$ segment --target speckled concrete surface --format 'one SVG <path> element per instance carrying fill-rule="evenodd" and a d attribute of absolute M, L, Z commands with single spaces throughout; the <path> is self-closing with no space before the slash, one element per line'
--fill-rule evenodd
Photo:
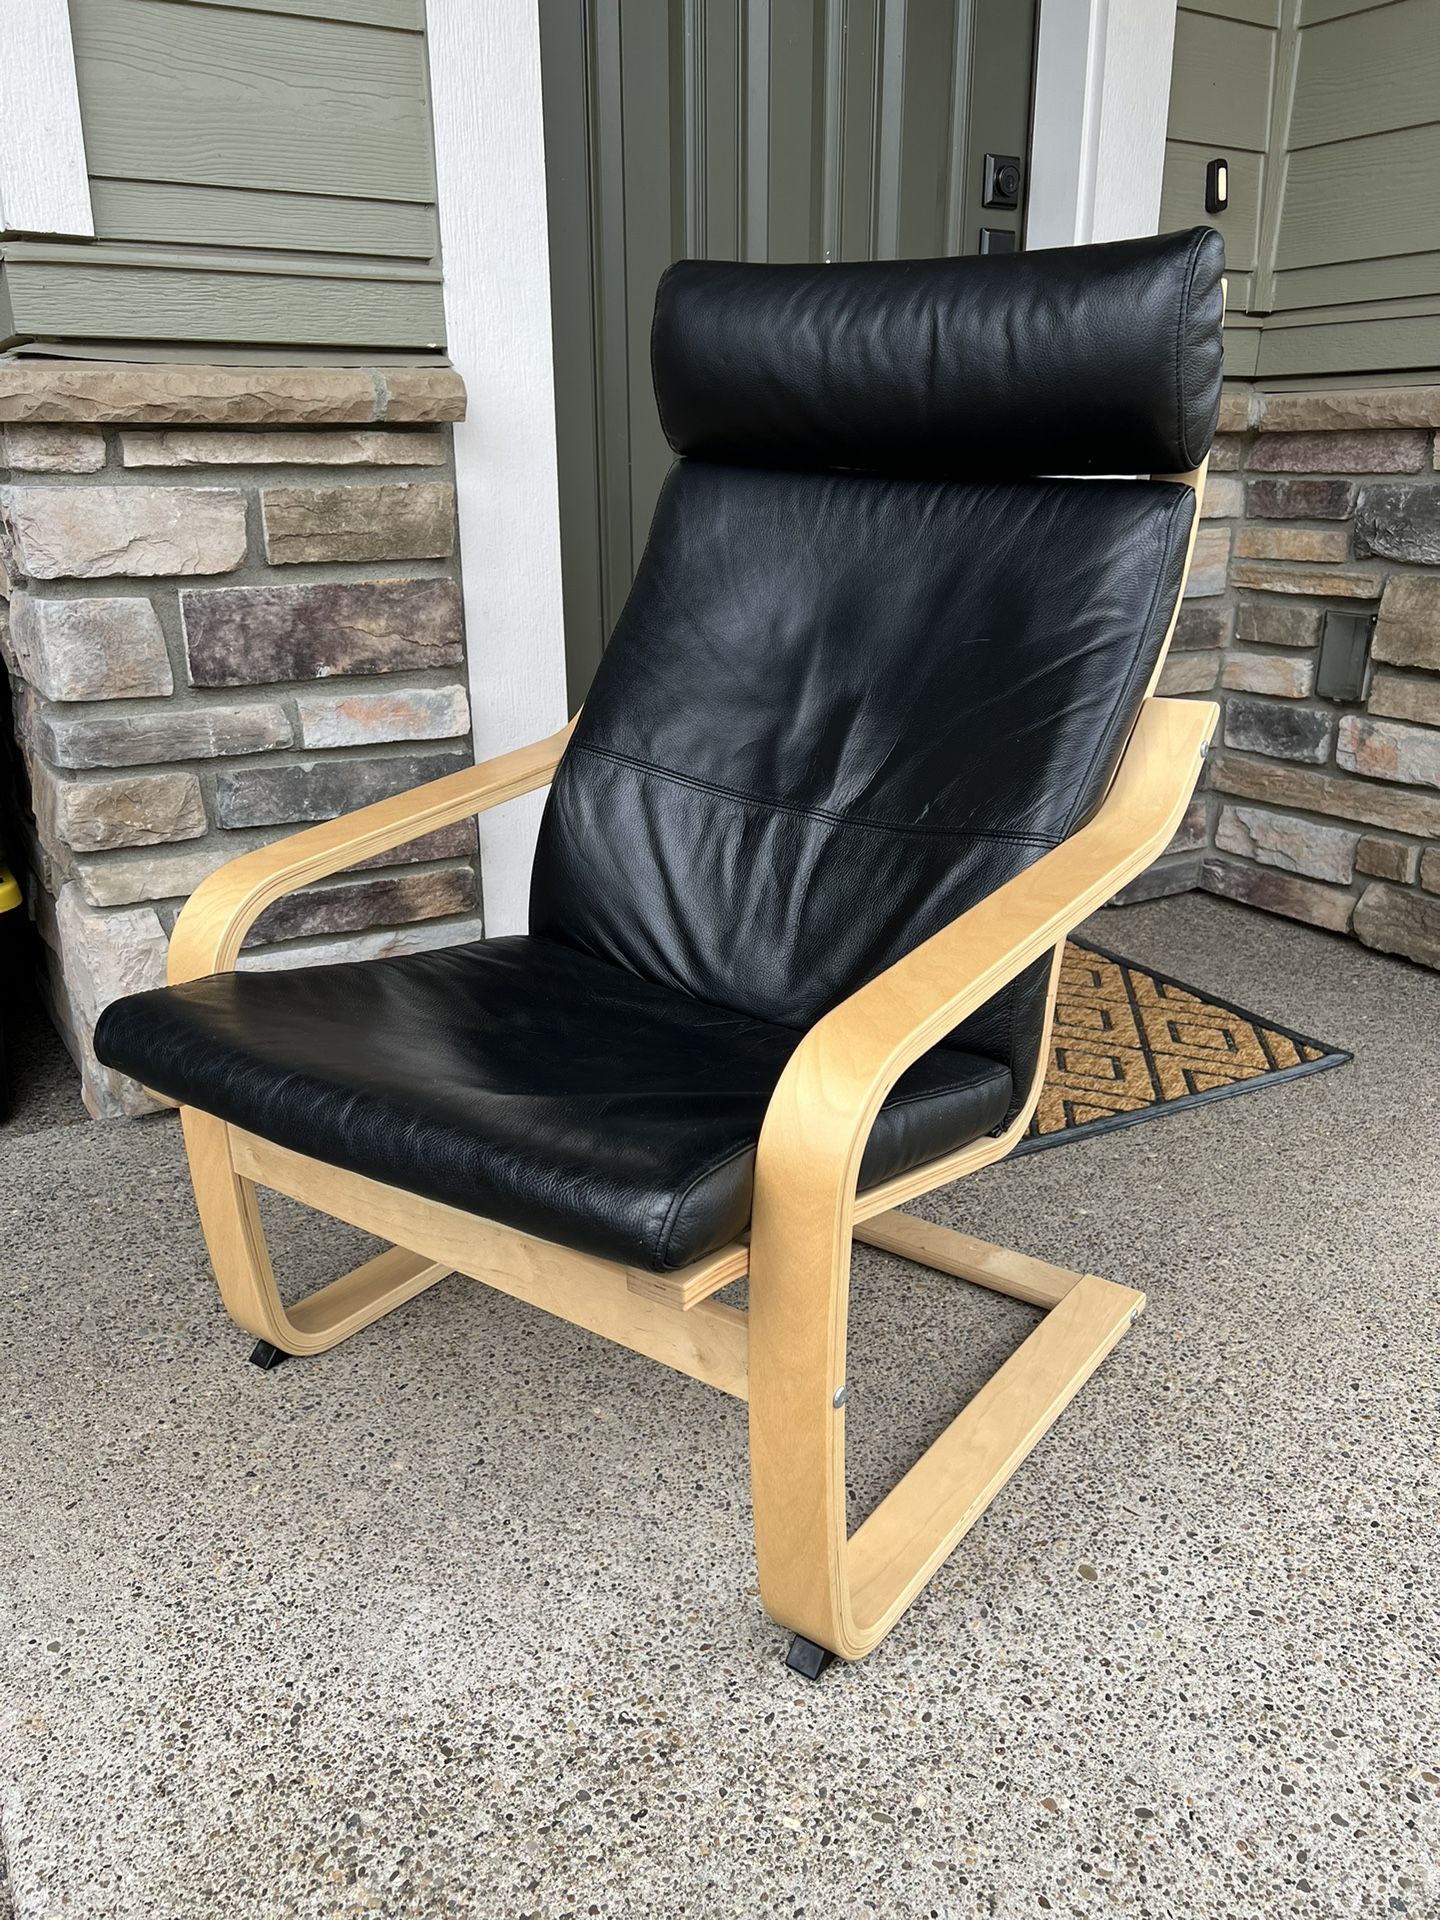
<path fill-rule="evenodd" d="M 1001 1167 L 927 1203 L 937 1218 L 1149 1289 L 1150 1310 L 875 1657 L 812 1686 L 788 1674 L 754 1594 L 742 1408 L 468 1283 L 453 1279 L 329 1357 L 259 1375 L 212 1298 L 172 1122 L 1 1133 L 4 1680 L 0 1710 L 0 1816 L 16 1920 L 241 1920 L 333 1916 L 1128 1915 L 1147 1920 L 1440 1914 L 1440 1678 L 1436 1663 L 1437 1039 L 1440 987 L 1433 975 L 1220 903 L 1190 898 L 1104 916 L 1103 942 L 1355 1051 L 1352 1067 Z M 863 1250 L 856 1261 L 850 1433 L 859 1513 L 1034 1320 L 1028 1311 Z M 297 1288 L 316 1283 L 356 1249 L 334 1230 L 281 1209 L 272 1236 Z"/>

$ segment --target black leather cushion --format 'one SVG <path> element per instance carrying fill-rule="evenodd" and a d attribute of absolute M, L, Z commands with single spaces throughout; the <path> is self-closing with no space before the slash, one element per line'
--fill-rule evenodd
<path fill-rule="evenodd" d="M 574 1246 L 658 1269 L 683 1266 L 734 1235 L 747 1219 L 751 1159 L 769 1092 L 804 1027 L 913 946 L 1044 854 L 1094 812 L 1118 762 L 1174 607 L 1194 500 L 1188 488 L 1165 483 L 1035 478 L 1033 473 L 1186 469 L 1206 452 L 1219 397 L 1219 241 L 1203 234 L 1016 259 L 815 268 L 682 265 L 661 286 L 655 341 L 657 384 L 671 441 L 685 454 L 667 481 L 636 582 L 548 801 L 534 873 L 532 937 L 370 965 L 215 979 L 118 1003 L 101 1020 L 96 1049 L 107 1064 L 284 1144 Z M 867 1184 L 964 1143 L 1012 1115 L 1031 1083 L 1043 1032 L 1045 966 L 1034 967 L 907 1075 L 876 1127 L 864 1168 Z"/>
<path fill-rule="evenodd" d="M 1174 235 L 1004 256 L 813 266 L 680 262 L 661 280 L 651 345 L 662 425 L 673 448 L 685 456 L 745 464 L 992 479 L 1033 475 L 1177 472 L 1197 466 L 1213 438 L 1220 401 L 1222 240 L 1212 229 Z"/>
<path fill-rule="evenodd" d="M 534 874 L 531 928 L 683 993 L 784 1027 L 805 1027 L 866 980 L 1056 845 L 1095 809 L 1117 765 L 1173 609 L 1193 507 L 1191 490 L 1170 483 L 1049 480 L 993 486 L 755 470 L 682 460 L 665 483 L 642 566 L 547 802 Z M 1042 1041 L 1046 970 L 1038 966 L 959 1030 L 954 1044 L 1004 1063 L 1022 1100 Z"/>
<path fill-rule="evenodd" d="M 95 1041 L 102 1060 L 164 1092 L 291 1148 L 589 1253 L 661 1272 L 683 1267 L 736 1237 L 748 1222 L 755 1147 L 768 1098 L 800 1034 L 692 1000 L 546 940 L 520 937 L 397 959 L 284 972 L 224 975 L 119 1001 L 103 1014 Z M 872 1132 L 861 1175 L 865 1187 L 969 1141 L 998 1124 L 1010 1100 L 1009 1076 L 994 1063 L 952 1052 L 928 1056 L 903 1078 Z"/>

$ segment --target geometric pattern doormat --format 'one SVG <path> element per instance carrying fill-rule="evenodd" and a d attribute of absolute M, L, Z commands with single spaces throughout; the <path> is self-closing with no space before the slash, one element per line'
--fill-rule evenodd
<path fill-rule="evenodd" d="M 1170 1111 L 1242 1093 L 1348 1062 L 1351 1054 L 1305 1037 L 1104 950 L 1068 941 L 1062 963 L 1049 1068 L 1029 1134 L 1015 1151 L 1034 1151 L 1079 1137 L 1132 1125 Z"/>

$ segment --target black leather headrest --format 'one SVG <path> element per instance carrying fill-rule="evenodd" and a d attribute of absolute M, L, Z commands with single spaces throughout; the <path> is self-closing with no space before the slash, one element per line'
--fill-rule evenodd
<path fill-rule="evenodd" d="M 681 261 L 659 283 L 652 341 L 654 377 L 662 426 L 673 450 L 686 456 L 750 465 L 983 479 L 1053 474 L 1165 473 L 1193 469 L 1208 451 L 1218 418 L 1222 368 L 1222 239 L 1212 228 L 1094 246 L 996 256 L 834 265 L 770 265 Z"/>

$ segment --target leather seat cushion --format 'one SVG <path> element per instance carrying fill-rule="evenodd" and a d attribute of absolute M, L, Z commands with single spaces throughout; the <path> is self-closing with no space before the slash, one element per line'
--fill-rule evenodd
<path fill-rule="evenodd" d="M 801 1033 L 692 999 L 560 943 L 525 935 L 396 959 L 288 971 L 227 974 L 127 998 L 106 1010 L 95 1036 L 100 1059 L 161 1092 L 287 1147 L 570 1247 L 636 1267 L 674 1272 L 737 1237 L 749 1220 L 755 1148 L 769 1096 Z M 877 1120 L 861 1169 L 865 1187 L 959 1147 L 1001 1124 L 1011 1103 L 1011 1076 L 1002 1063 L 943 1048 L 908 1070 Z"/>

